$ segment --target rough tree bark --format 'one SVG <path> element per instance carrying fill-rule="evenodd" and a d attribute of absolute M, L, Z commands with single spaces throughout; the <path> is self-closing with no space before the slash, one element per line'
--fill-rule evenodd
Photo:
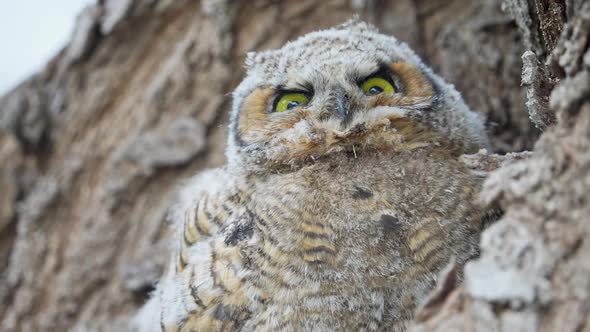
<path fill-rule="evenodd" d="M 413 331 L 590 331 L 590 203 L 587 192 L 590 187 L 590 1 L 537 1 L 505 0 L 504 5 L 517 22 L 528 50 L 523 55 L 523 82 L 527 90 L 527 107 L 532 121 L 540 128 L 548 128 L 539 139 L 530 158 L 501 168 L 489 177 L 481 194 L 483 201 L 499 203 L 505 210 L 504 217 L 483 233 L 481 241 L 482 253 L 480 258 L 465 265 L 465 281 L 458 287 L 452 266 L 441 277 L 438 287 L 419 313 Z"/>
<path fill-rule="evenodd" d="M 429 330 L 441 321 L 468 330 L 470 325 L 508 330 L 512 323 L 548 327 L 588 320 L 588 264 L 583 262 L 589 228 L 580 222 L 589 216 L 585 191 L 590 187 L 588 154 L 590 117 L 589 92 L 588 5 L 579 10 L 582 1 L 506 1 L 505 7 L 516 20 L 502 12 L 496 0 L 330 0 L 326 1 L 132 0 L 101 0 L 80 14 L 69 45 L 49 62 L 46 68 L 0 99 L 0 331 L 103 331 L 128 330 L 130 321 L 160 275 L 167 254 L 165 213 L 180 182 L 201 170 L 223 164 L 229 94 L 243 75 L 242 62 L 247 51 L 277 47 L 300 34 L 342 22 L 356 14 L 408 42 L 439 72 L 458 87 L 472 108 L 486 116 L 496 152 L 529 150 L 544 129 L 533 159 L 505 167 L 492 175 L 483 198 L 503 204 L 507 211 L 504 219 L 485 233 L 482 258 L 468 267 L 465 286 L 453 290 L 446 287 L 425 306 L 417 330 Z M 479 280 L 483 272 L 508 278 L 532 285 L 515 294 L 490 292 L 507 279 Z M 520 87 L 522 62 L 525 67 Z"/>

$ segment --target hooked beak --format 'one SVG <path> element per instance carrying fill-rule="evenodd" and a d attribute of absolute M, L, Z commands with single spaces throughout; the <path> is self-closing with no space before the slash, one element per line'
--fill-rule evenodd
<path fill-rule="evenodd" d="M 347 124 L 352 118 L 351 103 L 351 99 L 349 95 L 341 88 L 336 88 L 332 94 L 332 97 L 334 101 L 332 112 L 336 117 L 340 118 L 343 125 Z"/>

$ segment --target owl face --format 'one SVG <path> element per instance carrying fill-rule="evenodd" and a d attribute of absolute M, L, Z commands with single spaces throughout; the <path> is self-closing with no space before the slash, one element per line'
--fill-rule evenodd
<path fill-rule="evenodd" d="M 249 54 L 246 61 L 247 76 L 234 92 L 234 101 L 227 156 L 230 164 L 249 165 L 260 167 L 289 164 L 318 159 L 327 154 L 343 151 L 361 153 L 367 149 L 405 149 L 443 142 L 449 142 L 469 152 L 488 146 L 482 119 L 468 109 L 455 89 L 432 72 L 407 45 L 392 37 L 378 33 L 374 27 L 362 22 L 351 21 L 341 26 L 308 34 L 275 50 Z"/>

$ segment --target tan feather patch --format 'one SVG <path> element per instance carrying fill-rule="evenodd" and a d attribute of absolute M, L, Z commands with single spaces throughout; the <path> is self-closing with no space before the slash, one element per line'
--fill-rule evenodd
<path fill-rule="evenodd" d="M 391 63 L 389 66 L 393 73 L 401 79 L 404 89 L 403 94 L 380 94 L 374 97 L 370 104 L 371 107 L 384 106 L 410 106 L 427 103 L 431 102 L 434 95 L 434 89 L 429 79 L 424 75 L 420 69 L 413 65 L 408 63 L 398 62 L 400 63 Z"/>
<path fill-rule="evenodd" d="M 403 81 L 405 89 L 405 95 L 411 97 L 432 97 L 434 94 L 434 90 L 430 81 L 423 73 L 421 69 L 409 63 L 401 62 L 391 63 L 389 67 Z"/>
<path fill-rule="evenodd" d="M 268 88 L 264 89 L 257 89 L 245 98 L 241 110 L 239 120 L 239 133 L 243 136 L 257 129 L 263 128 L 268 121 L 267 105 L 270 99 L 275 90 Z"/>

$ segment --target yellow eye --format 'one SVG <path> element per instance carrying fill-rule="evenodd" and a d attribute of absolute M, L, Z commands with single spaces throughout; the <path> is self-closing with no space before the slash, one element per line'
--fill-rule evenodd
<path fill-rule="evenodd" d="M 296 107 L 304 105 L 308 103 L 309 99 L 305 94 L 301 93 L 288 93 L 283 95 L 282 95 L 276 104 L 275 108 L 275 112 L 283 112 L 291 109 Z"/>
<path fill-rule="evenodd" d="M 373 77 L 368 79 L 361 84 L 361 89 L 368 95 L 377 95 L 381 93 L 394 93 L 395 89 L 392 84 L 385 79 L 378 77 Z"/>

